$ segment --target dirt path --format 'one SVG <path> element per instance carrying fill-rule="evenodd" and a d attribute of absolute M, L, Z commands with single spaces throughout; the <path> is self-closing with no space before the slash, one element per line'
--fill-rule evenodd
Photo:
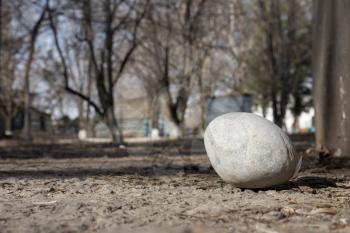
<path fill-rule="evenodd" d="M 43 152 L 43 148 L 36 148 L 41 154 L 38 159 L 24 159 L 18 154 L 16 158 L 11 159 L 11 153 L 19 153 L 15 148 L 0 151 L 0 184 L 0 232 L 158 232 L 170 231 L 179 232 L 257 232 L 267 233 L 282 232 L 350 232 L 350 161 L 345 159 L 333 163 L 313 164 L 309 161 L 305 161 L 303 170 L 297 179 L 285 185 L 266 190 L 241 190 L 221 181 L 211 169 L 206 156 L 198 151 L 192 155 L 181 155 L 181 150 L 175 149 L 174 153 L 168 153 L 169 149 L 143 155 L 141 150 L 148 151 L 148 148 L 136 147 L 128 151 L 129 156 L 123 156 L 119 151 L 117 156 L 113 156 L 113 148 L 104 156 L 75 156 L 72 160 L 63 155 L 72 151 L 60 147 L 62 157 L 52 151 Z M 83 148 L 75 148 L 75 152 L 83 151 Z M 89 148 L 91 155 L 95 150 Z"/>

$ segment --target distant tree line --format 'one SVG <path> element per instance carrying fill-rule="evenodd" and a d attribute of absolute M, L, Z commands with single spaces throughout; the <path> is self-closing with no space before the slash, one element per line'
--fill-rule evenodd
<path fill-rule="evenodd" d="M 119 143 L 123 141 L 120 122 L 115 113 L 118 104 L 115 100 L 118 81 L 123 77 L 129 75 L 138 76 L 144 84 L 152 110 L 152 127 L 157 129 L 160 101 L 163 100 L 169 113 L 169 119 L 177 126 L 180 136 L 184 129 L 185 114 L 190 100 L 194 98 L 202 111 L 199 117 L 203 131 L 205 125 L 206 107 L 208 99 L 218 91 L 223 89 L 230 94 L 240 94 L 249 93 L 253 95 L 255 105 L 261 107 L 265 113 L 268 106 L 272 108 L 274 122 L 283 127 L 287 109 L 291 109 L 296 119 L 295 126 L 297 128 L 298 116 L 311 105 L 311 89 L 307 84 L 311 79 L 311 35 L 312 5 L 310 0 L 254 0 L 250 1 L 240 0 L 42 0 L 18 0 L 8 1 L 0 0 L 0 112 L 4 119 L 10 119 L 16 110 L 13 100 L 17 99 L 28 109 L 32 105 L 31 94 L 34 84 L 40 81 L 50 86 L 42 100 L 42 104 L 51 112 L 55 108 L 64 107 L 64 96 L 68 95 L 74 100 L 84 127 L 88 127 L 90 120 L 96 116 L 108 126 L 114 142 Z M 26 117 L 25 137 L 30 140 L 30 128 Z M 5 123 L 10 130 L 11 122 Z"/>

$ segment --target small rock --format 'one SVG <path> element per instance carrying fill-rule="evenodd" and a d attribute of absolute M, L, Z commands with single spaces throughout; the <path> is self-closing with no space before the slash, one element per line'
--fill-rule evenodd
<path fill-rule="evenodd" d="M 286 217 L 287 217 L 291 216 L 295 214 L 295 211 L 292 207 L 286 206 L 282 208 L 281 208 L 280 212 Z"/>
<path fill-rule="evenodd" d="M 349 219 L 345 218 L 340 218 L 339 221 L 339 223 L 343 225 L 347 225 L 350 224 L 350 223 Z"/>

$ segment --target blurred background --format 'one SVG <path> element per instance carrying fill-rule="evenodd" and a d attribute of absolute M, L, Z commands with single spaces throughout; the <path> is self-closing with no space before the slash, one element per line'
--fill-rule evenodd
<path fill-rule="evenodd" d="M 313 81 L 311 72 L 312 20 L 312 0 L 287 1 L 210 0 L 68 0 L 0 0 L 0 136 L 3 141 L 20 141 L 31 143 L 80 141 L 95 142 L 113 142 L 119 144 L 129 141 L 161 140 L 194 137 L 202 137 L 205 127 L 213 118 L 224 113 L 239 111 L 256 113 L 274 122 L 289 133 L 311 133 L 315 132 L 312 91 Z"/>

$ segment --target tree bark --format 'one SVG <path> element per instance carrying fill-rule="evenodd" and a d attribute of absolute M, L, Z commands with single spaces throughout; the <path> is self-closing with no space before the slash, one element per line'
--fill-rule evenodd
<path fill-rule="evenodd" d="M 108 109 L 105 114 L 105 119 L 104 119 L 107 125 L 112 137 L 113 143 L 120 144 L 124 143 L 123 142 L 123 139 L 121 130 L 119 126 L 116 118 L 114 112 L 114 107 L 113 109 L 112 107 Z"/>
<path fill-rule="evenodd" d="M 0 0 L 0 60 L 2 57 L 2 42 L 3 44 L 2 39 L 2 26 L 3 28 L 2 24 L 3 26 L 2 19 L 2 13 L 3 9 L 2 8 L 2 0 Z M 1 59 L 0 62 L 0 78 L 3 78 L 1 77 L 2 75 L 2 68 Z"/>
<path fill-rule="evenodd" d="M 315 19 L 314 30 L 313 66 L 314 86 L 314 94 L 316 117 L 316 144 L 318 149 L 327 149 L 338 154 L 350 156 L 350 122 L 348 119 L 350 116 L 350 94 L 349 90 L 350 84 L 350 8 L 350 0 L 335 0 L 331 1 L 323 0 L 314 1 L 314 15 Z"/>
<path fill-rule="evenodd" d="M 150 106 L 151 107 L 150 111 L 151 117 L 151 129 L 159 129 L 159 125 L 160 107 L 160 102 L 159 97 L 160 96 L 156 95 L 154 97 L 153 95 Z"/>

